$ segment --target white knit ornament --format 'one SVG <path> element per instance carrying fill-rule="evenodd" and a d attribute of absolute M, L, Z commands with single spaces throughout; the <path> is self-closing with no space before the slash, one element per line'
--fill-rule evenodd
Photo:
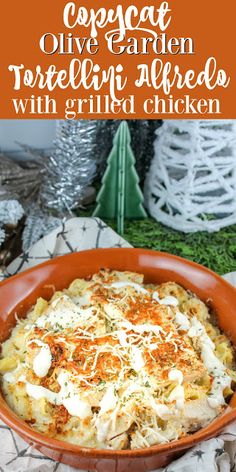
<path fill-rule="evenodd" d="M 217 231 L 221 228 L 236 223 L 236 120 L 167 120 L 160 129 L 156 131 L 157 138 L 154 145 L 155 153 L 145 184 L 145 195 L 146 205 L 151 215 L 157 220 L 175 229 L 186 232 L 195 232 L 203 230 L 210 232 Z"/>

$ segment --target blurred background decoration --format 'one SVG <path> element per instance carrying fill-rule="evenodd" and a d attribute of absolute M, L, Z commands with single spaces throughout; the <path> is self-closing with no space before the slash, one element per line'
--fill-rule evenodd
<path fill-rule="evenodd" d="M 65 218 L 76 212 L 76 214 L 91 213 L 95 204 L 96 194 L 100 186 L 102 177 L 107 165 L 107 159 L 112 148 L 114 137 L 121 122 L 120 120 L 73 120 L 69 121 L 25 120 L 2 120 L 0 124 L 0 148 L 2 152 L 0 156 L 0 199 L 7 209 L 8 202 L 14 200 L 22 209 L 22 214 L 13 225 L 0 218 L 0 240 L 1 246 L 0 265 L 5 265 L 22 250 L 26 251 L 39 239 L 57 226 Z M 128 124 L 131 135 L 131 141 L 136 159 L 136 167 L 142 184 L 154 154 L 153 147 L 155 131 L 161 124 L 161 120 L 143 121 L 130 120 Z"/>
<path fill-rule="evenodd" d="M 129 120 L 128 124 L 131 137 L 131 148 L 136 161 L 135 167 L 140 181 L 141 190 L 145 189 L 145 204 L 150 217 L 142 221 L 126 220 L 124 236 L 131 245 L 165 250 L 202 263 L 221 273 L 236 269 L 236 181 L 236 167 L 235 120 L 224 121 L 172 120 L 163 123 L 159 120 Z M 0 122 L 0 225 L 0 266 L 4 266 L 23 250 L 27 251 L 38 239 L 57 227 L 59 223 L 73 214 L 80 216 L 91 216 L 95 208 L 95 202 L 113 145 L 113 140 L 121 122 L 117 120 L 58 121 L 38 120 L 13 120 Z M 109 218 L 108 223 L 114 227 L 114 221 Z"/>

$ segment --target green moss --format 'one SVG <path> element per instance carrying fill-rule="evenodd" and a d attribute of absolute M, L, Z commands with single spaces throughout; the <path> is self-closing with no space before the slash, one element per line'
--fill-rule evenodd
<path fill-rule="evenodd" d="M 139 247 L 163 251 L 180 256 L 204 265 L 208 267 L 221 275 L 232 271 L 236 271 L 236 225 L 225 228 L 215 233 L 200 232 L 192 234 L 187 234 L 173 230 L 157 222 L 152 217 L 137 221 L 125 221 L 125 230 L 124 237 L 129 243 L 135 247 Z M 93 207 L 83 212 L 80 212 L 79 216 L 91 216 Z M 107 221 L 105 222 L 116 230 L 116 225 L 114 221 Z"/>
<path fill-rule="evenodd" d="M 167 252 L 189 259 L 206 266 L 218 273 L 222 274 L 236 270 L 236 225 L 223 229 L 215 233 L 200 232 L 192 234 L 187 234 L 170 229 L 150 218 L 139 221 L 126 221 L 124 238 L 128 240 L 134 247 L 148 248 Z"/>

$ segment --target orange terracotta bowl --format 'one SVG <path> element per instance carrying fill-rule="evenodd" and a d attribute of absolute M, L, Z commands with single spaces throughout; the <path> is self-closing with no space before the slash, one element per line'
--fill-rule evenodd
<path fill-rule="evenodd" d="M 16 324 L 14 313 L 23 318 L 39 296 L 50 299 L 53 293 L 53 286 L 58 290 L 65 288 L 77 277 L 84 277 L 94 273 L 102 268 L 136 271 L 145 274 L 145 282 L 159 283 L 169 281 L 174 281 L 193 291 L 204 301 L 211 305 L 218 315 L 218 324 L 230 338 L 236 347 L 236 290 L 216 274 L 201 266 L 169 254 L 140 249 L 98 249 L 71 254 L 54 259 L 13 277 L 0 284 L 0 343 L 9 337 L 12 327 Z M 222 429 L 236 418 L 236 393 L 230 403 L 231 408 L 205 428 L 185 438 L 166 444 L 143 449 L 117 451 L 92 449 L 77 446 L 50 438 L 33 430 L 10 410 L 2 396 L 0 399 L 0 418 L 30 444 L 51 458 L 81 469 L 97 470 L 103 472 L 143 472 L 165 466 L 199 441 L 216 436 Z"/>

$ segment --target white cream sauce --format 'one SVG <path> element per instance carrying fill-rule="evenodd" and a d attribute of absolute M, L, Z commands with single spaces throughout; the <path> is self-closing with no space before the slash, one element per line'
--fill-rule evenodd
<path fill-rule="evenodd" d="M 217 408 L 225 403 L 223 392 L 226 387 L 230 387 L 232 381 L 231 376 L 227 375 L 226 368 L 222 362 L 218 359 L 214 352 L 215 348 L 215 345 L 207 334 L 205 329 L 203 325 L 198 321 L 196 317 L 191 318 L 191 327 L 187 334 L 191 337 L 197 337 L 201 351 L 201 355 L 203 362 L 205 366 L 208 371 L 214 378 L 210 394 L 208 400 L 209 405 L 213 408 Z"/>
<path fill-rule="evenodd" d="M 35 340 L 31 340 L 29 344 L 35 343 L 36 344 L 41 348 L 39 352 L 35 357 L 33 361 L 33 370 L 37 377 L 42 378 L 46 376 L 51 366 L 52 361 L 52 357 L 50 347 L 45 343 L 38 339 L 33 339 Z"/>
<path fill-rule="evenodd" d="M 104 286 L 107 288 L 111 288 L 118 289 L 126 287 L 131 287 L 135 289 L 136 291 L 144 294 L 148 294 L 149 292 L 140 285 L 136 283 L 132 282 L 122 281 L 118 282 L 115 282 L 109 285 Z"/>
<path fill-rule="evenodd" d="M 114 410 L 117 404 L 117 397 L 115 394 L 115 390 L 114 385 L 110 385 L 106 391 L 102 399 L 99 404 L 100 407 L 99 416 L 111 410 Z"/>
<path fill-rule="evenodd" d="M 216 408 L 225 403 L 223 392 L 226 387 L 230 387 L 232 381 L 231 377 L 227 375 L 225 366 L 223 364 L 215 355 L 209 344 L 204 344 L 203 342 L 202 346 L 202 350 L 201 354 L 204 364 L 209 372 L 214 378 L 212 386 L 210 395 L 208 399 L 208 403 L 212 408 Z"/>
<path fill-rule="evenodd" d="M 190 321 L 191 321 L 191 326 L 188 332 L 188 336 L 192 338 L 197 337 L 201 345 L 209 345 L 209 347 L 213 350 L 215 349 L 215 345 L 211 339 L 207 334 L 205 328 L 201 322 L 195 317 L 192 317 Z"/>
<path fill-rule="evenodd" d="M 59 394 L 53 392 L 41 386 L 35 385 L 25 381 L 26 387 L 26 391 L 29 396 L 36 400 L 39 400 L 43 398 L 47 399 L 48 401 L 49 402 L 55 405 L 62 405 L 61 400 Z M 22 380 L 23 382 L 23 377 Z"/>
<path fill-rule="evenodd" d="M 143 360 L 142 354 L 140 349 L 135 346 L 131 346 L 130 350 L 131 360 L 131 364 L 133 369 L 137 372 L 139 372 L 145 365 L 144 358 Z"/>
<path fill-rule="evenodd" d="M 149 295 L 147 294 L 151 293 L 139 284 L 133 282 L 121 281 L 120 282 L 116 282 L 105 286 L 107 288 L 111 288 L 118 289 L 126 287 L 130 287 L 134 288 L 137 292 L 145 294 Z M 160 305 L 178 306 L 179 302 L 177 298 L 172 296 L 167 296 L 161 299 L 160 300 L 159 295 L 157 291 L 154 291 L 152 295 L 153 300 L 157 301 Z"/>
<path fill-rule="evenodd" d="M 181 312 L 179 311 L 178 310 L 175 314 L 175 321 L 179 329 L 184 331 L 188 331 L 190 328 L 190 322 L 187 316 Z"/>
<path fill-rule="evenodd" d="M 104 420 L 103 420 L 98 417 L 95 422 L 95 426 L 97 430 L 97 440 L 102 443 L 107 439 L 108 432 L 110 427 L 111 421 L 110 419 L 104 422 Z"/>
<path fill-rule="evenodd" d="M 81 296 L 75 297 L 73 298 L 76 303 L 81 307 L 83 307 L 91 304 L 92 301 L 91 300 L 92 292 L 88 290 Z"/>
<path fill-rule="evenodd" d="M 150 401 L 150 404 L 153 410 L 154 410 L 158 417 L 164 420 L 168 420 L 173 414 L 173 413 L 169 407 L 167 405 L 155 403 L 157 402 L 152 398 Z"/>
<path fill-rule="evenodd" d="M 170 402 L 175 401 L 177 409 L 183 409 L 185 400 L 184 389 L 183 384 L 182 386 L 183 380 L 183 375 L 181 371 L 177 369 L 173 369 L 169 372 L 168 378 L 172 381 L 177 382 L 177 386 L 173 389 L 168 398 L 169 403 Z"/>
<path fill-rule="evenodd" d="M 44 398 L 50 403 L 56 405 L 63 405 L 67 410 L 70 415 L 78 417 L 81 419 L 84 419 L 92 416 L 91 406 L 88 402 L 80 398 L 76 385 L 71 381 L 69 372 L 64 371 L 60 373 L 57 380 L 61 388 L 58 393 L 53 392 L 50 390 L 41 386 L 35 385 L 27 382 L 25 376 L 22 376 L 20 380 L 25 383 L 26 387 L 26 391 L 29 396 L 34 399 L 37 400 Z M 16 378 L 12 376 L 10 378 L 5 375 L 4 380 L 10 383 L 16 383 Z"/>
<path fill-rule="evenodd" d="M 6 372 L 3 376 L 3 380 L 9 383 L 15 383 L 16 381 L 16 376 L 18 371 L 19 373 L 19 365 L 16 369 L 11 372 Z"/>
<path fill-rule="evenodd" d="M 35 325 L 40 328 L 44 328 L 48 325 L 50 329 L 60 329 L 73 328 L 90 318 L 94 312 L 94 308 L 90 307 L 84 309 L 78 306 L 67 296 L 64 295 L 53 301 L 50 307 L 50 311 L 40 317 L 36 320 Z"/>
<path fill-rule="evenodd" d="M 177 369 L 173 369 L 169 372 L 168 376 L 169 380 L 178 382 L 178 383 L 180 386 L 183 382 L 183 375 L 181 371 Z"/>
<path fill-rule="evenodd" d="M 117 331 L 116 334 L 117 337 L 121 346 L 123 347 L 127 347 L 129 345 L 127 341 L 127 336 L 125 332 L 126 331 L 121 330 L 119 331 Z"/>
<path fill-rule="evenodd" d="M 178 306 L 179 302 L 178 299 L 172 296 L 167 296 L 161 299 L 160 300 L 159 295 L 157 291 L 155 291 L 152 296 L 153 300 L 157 301 L 160 305 Z"/>

